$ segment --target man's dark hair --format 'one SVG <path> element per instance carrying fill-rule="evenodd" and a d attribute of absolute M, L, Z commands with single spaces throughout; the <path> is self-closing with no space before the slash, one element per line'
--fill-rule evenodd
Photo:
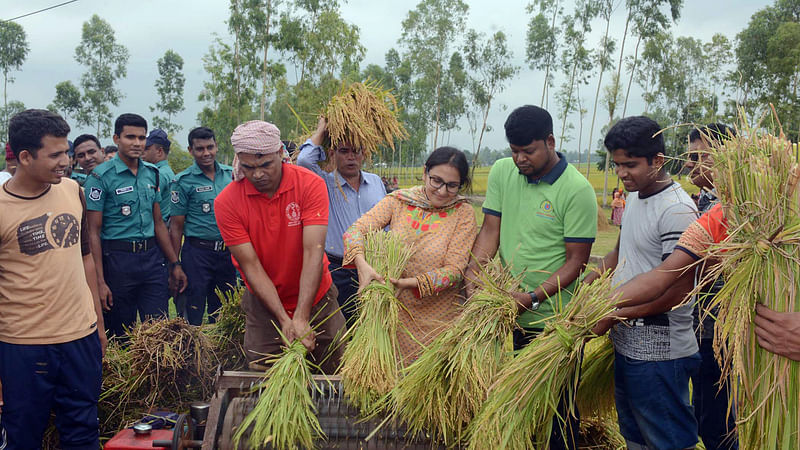
<path fill-rule="evenodd" d="M 202 127 L 197 127 L 191 130 L 188 136 L 188 142 L 189 148 L 193 148 L 193 139 L 212 139 L 216 142 L 215 134 L 211 129 L 207 127 L 201 126 Z"/>
<path fill-rule="evenodd" d="M 702 139 L 700 138 L 710 139 L 712 145 L 720 145 L 722 141 L 736 136 L 736 131 L 724 124 L 720 123 L 712 123 L 703 127 L 692 129 L 689 135 L 689 141 L 692 142 Z"/>
<path fill-rule="evenodd" d="M 107 145 L 103 150 L 104 154 L 107 155 L 111 153 L 115 153 L 118 152 L 118 147 L 114 145 Z"/>
<path fill-rule="evenodd" d="M 471 182 L 469 174 L 469 165 L 465 154 L 456 148 L 444 146 L 434 150 L 427 159 L 424 165 L 427 174 L 433 167 L 444 164 L 447 164 L 457 169 L 460 176 L 460 184 L 462 188 L 470 186 Z"/>
<path fill-rule="evenodd" d="M 28 150 L 35 159 L 39 150 L 43 147 L 42 139 L 46 136 L 59 137 L 67 137 L 70 131 L 70 127 L 62 117 L 56 113 L 47 110 L 37 109 L 28 109 L 17 114 L 10 119 L 8 126 L 9 143 L 15 158 L 19 159 L 20 153 L 24 150 Z"/>
<path fill-rule="evenodd" d="M 114 128 L 114 134 L 118 137 L 122 133 L 124 126 L 128 126 L 141 127 L 145 129 L 145 133 L 147 130 L 147 121 L 141 116 L 136 114 L 128 113 L 124 113 L 119 116 L 115 121 Z"/>
<path fill-rule="evenodd" d="M 653 158 L 659 153 L 665 154 L 663 134 L 654 135 L 661 130 L 660 125 L 654 120 L 644 116 L 633 116 L 619 120 L 608 132 L 605 137 L 604 142 L 607 151 L 612 152 L 620 149 L 625 151 L 628 156 L 633 157 L 646 157 L 648 164 L 652 164 Z"/>
<path fill-rule="evenodd" d="M 81 144 L 87 141 L 92 141 L 96 143 L 98 148 L 102 149 L 99 139 L 95 136 L 90 134 L 82 134 L 76 138 L 73 142 L 74 149 L 76 148 Z"/>
<path fill-rule="evenodd" d="M 530 105 L 525 105 L 514 110 L 508 117 L 504 125 L 506 137 L 509 143 L 516 146 L 525 146 L 531 144 L 533 141 L 544 140 L 553 133 L 553 123 L 551 115 L 545 110 L 539 107 Z"/>

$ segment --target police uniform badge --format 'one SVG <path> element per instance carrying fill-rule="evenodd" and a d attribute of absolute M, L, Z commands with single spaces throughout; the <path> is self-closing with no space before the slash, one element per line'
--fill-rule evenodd
<path fill-rule="evenodd" d="M 123 205 L 121 208 L 121 214 L 124 216 L 129 216 L 131 213 L 131 206 L 129 205 Z"/>
<path fill-rule="evenodd" d="M 171 191 L 171 202 L 176 204 L 179 203 L 179 193 L 176 191 Z"/>
<path fill-rule="evenodd" d="M 204 213 L 209 213 L 211 209 L 211 204 L 208 202 L 203 202 L 201 206 L 203 214 Z"/>
<path fill-rule="evenodd" d="M 91 187 L 89 195 L 89 199 L 93 201 L 99 201 L 101 197 L 102 193 L 102 189 L 95 187 Z"/>

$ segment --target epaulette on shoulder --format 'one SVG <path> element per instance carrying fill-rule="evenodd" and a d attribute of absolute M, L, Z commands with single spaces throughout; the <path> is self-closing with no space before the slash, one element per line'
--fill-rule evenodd
<path fill-rule="evenodd" d="M 178 181 L 185 176 L 191 173 L 189 169 L 186 169 L 180 172 L 176 175 L 175 176 L 171 182 L 174 183 Z"/>
<path fill-rule="evenodd" d="M 90 175 L 98 179 L 99 179 L 107 172 L 108 172 L 113 165 L 112 161 L 107 161 L 102 163 L 93 169 Z"/>
<path fill-rule="evenodd" d="M 233 168 L 232 166 L 220 163 L 219 162 L 220 167 L 224 170 L 233 172 Z"/>

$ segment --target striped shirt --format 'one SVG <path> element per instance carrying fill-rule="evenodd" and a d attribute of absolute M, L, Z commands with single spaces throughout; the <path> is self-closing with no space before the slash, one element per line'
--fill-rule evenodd
<path fill-rule="evenodd" d="M 697 210 L 693 201 L 680 185 L 673 182 L 658 192 L 645 197 L 631 194 L 623 213 L 617 269 L 614 275 L 614 283 L 623 284 L 641 273 L 651 271 L 670 255 L 686 228 L 697 219 Z M 667 312 L 649 317 L 634 319 L 618 324 L 610 332 L 617 352 L 634 359 L 650 361 L 670 360 L 689 356 L 697 352 L 698 348 L 693 329 L 692 305 L 686 305 Z"/>

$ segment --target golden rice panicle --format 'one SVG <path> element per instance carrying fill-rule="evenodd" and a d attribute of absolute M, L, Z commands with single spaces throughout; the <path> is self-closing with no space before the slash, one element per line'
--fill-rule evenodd
<path fill-rule="evenodd" d="M 410 366 L 403 370 L 403 376 L 391 393 L 395 404 L 394 413 L 407 427 L 409 434 L 428 433 L 435 439 L 450 447 L 463 443 L 467 426 L 485 400 L 487 391 L 504 362 L 510 357 L 510 351 L 504 347 L 516 323 L 517 305 L 510 293 L 518 289 L 520 276 L 515 277 L 508 268 L 503 267 L 498 257 L 482 268 L 476 290 L 467 302 L 455 323 L 436 338 Z"/>
<path fill-rule="evenodd" d="M 249 430 L 249 448 L 262 448 L 266 446 L 278 450 L 285 450 L 301 448 L 312 449 L 316 440 L 326 438 L 316 415 L 316 408 L 311 395 L 311 390 L 316 388 L 312 375 L 309 362 L 306 358 L 307 348 L 298 340 L 296 340 L 271 361 L 272 365 L 267 371 L 261 384 L 255 388 L 253 393 L 259 396 L 255 406 L 234 432 L 232 448 L 239 448 L 239 443 Z"/>
<path fill-rule="evenodd" d="M 324 115 L 328 121 L 328 129 L 330 138 L 331 148 L 335 148 L 340 144 L 349 143 L 362 150 L 368 159 L 379 147 L 384 146 L 394 149 L 394 143 L 396 139 L 402 140 L 408 138 L 408 133 L 397 118 L 398 111 L 397 102 L 390 90 L 383 89 L 379 83 L 369 80 L 363 83 L 356 82 L 343 87 L 337 95 L 332 98 L 324 111 Z"/>
<path fill-rule="evenodd" d="M 543 332 L 504 366 L 488 393 L 488 397 L 469 427 L 469 448 L 477 450 L 491 448 L 522 449 L 549 448 L 553 420 L 559 420 L 561 427 L 565 425 L 564 418 L 556 418 L 556 408 L 563 393 L 567 396 L 569 408 L 567 414 L 574 414 L 571 405 L 577 389 L 580 361 L 585 339 L 592 336 L 592 328 L 603 318 L 613 312 L 617 299 L 613 294 L 610 274 L 606 273 L 590 285 L 580 284 L 571 301 L 546 324 Z"/>
<path fill-rule="evenodd" d="M 577 400 L 577 407 L 583 417 L 604 417 L 614 415 L 615 411 L 614 384 L 614 346 L 608 336 L 593 339 L 586 344 L 581 369 L 581 380 L 578 387 Z"/>
<path fill-rule="evenodd" d="M 399 309 L 401 305 L 395 296 L 395 287 L 388 279 L 400 277 L 408 261 L 413 253 L 413 249 L 405 244 L 400 235 L 391 232 L 377 231 L 365 235 L 365 257 L 370 265 L 385 278 L 383 283 L 374 281 L 359 294 L 357 302 L 358 317 L 352 328 L 347 332 L 353 334 L 343 353 L 340 370 L 344 394 L 350 403 L 357 408 L 365 416 L 373 414 L 378 406 L 380 398 L 386 395 L 395 385 L 399 376 L 399 357 L 397 335 L 399 324 Z"/>
<path fill-rule="evenodd" d="M 771 449 L 800 448 L 800 363 L 769 352 L 760 347 L 752 325 L 756 304 L 760 303 L 777 312 L 800 312 L 800 215 L 797 192 L 797 181 L 800 174 L 794 150 L 777 125 L 762 124 L 750 125 L 742 118 L 739 135 L 712 150 L 714 177 L 728 227 L 728 239 L 711 246 L 706 258 L 711 268 L 704 277 L 705 282 L 723 276 L 726 284 L 708 305 L 708 310 L 719 307 L 715 329 L 714 347 L 723 372 L 722 380 L 731 384 L 731 399 L 736 399 L 737 427 L 741 449 Z"/>

